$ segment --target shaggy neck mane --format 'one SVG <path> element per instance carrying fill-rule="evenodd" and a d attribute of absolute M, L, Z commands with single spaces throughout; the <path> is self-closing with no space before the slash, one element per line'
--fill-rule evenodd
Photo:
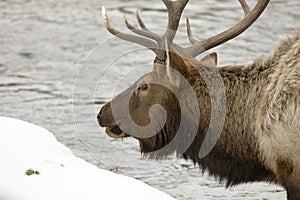
<path fill-rule="evenodd" d="M 210 123 L 211 113 L 211 98 L 217 98 L 210 95 L 206 85 L 202 78 L 198 78 L 194 83 L 194 87 L 199 96 L 199 106 L 201 114 L 198 133 L 193 143 L 183 156 L 187 159 L 190 159 L 199 164 L 203 171 L 206 170 L 221 181 L 226 181 L 227 186 L 248 182 L 261 181 L 270 181 L 274 179 L 274 174 L 263 166 L 262 162 L 259 158 L 257 149 L 258 139 L 255 135 L 255 127 L 256 115 L 255 111 L 263 93 L 263 89 L 268 85 L 269 77 L 273 70 L 271 66 L 272 62 L 271 59 L 259 60 L 248 66 L 222 67 L 218 69 L 223 79 L 226 95 L 226 116 L 225 121 L 221 135 L 217 143 L 209 154 L 201 160 L 198 155 L 203 141 Z M 210 69 L 206 69 L 208 74 Z"/>

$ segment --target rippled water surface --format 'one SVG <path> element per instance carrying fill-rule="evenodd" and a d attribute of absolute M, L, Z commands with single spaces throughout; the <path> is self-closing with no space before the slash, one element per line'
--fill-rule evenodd
<path fill-rule="evenodd" d="M 105 136 L 104 130 L 98 127 L 96 120 L 96 114 L 102 105 L 120 91 L 127 87 L 142 74 L 150 70 L 154 55 L 150 52 L 138 46 L 114 38 L 105 31 L 100 16 L 100 11 L 102 4 L 106 6 L 113 25 L 123 30 L 122 13 L 126 13 L 128 19 L 134 22 L 135 7 L 139 7 L 145 21 L 152 30 L 162 33 L 166 24 L 166 12 L 162 2 L 157 0 L 139 1 L 63 0 L 59 1 L 45 0 L 1 0 L 0 23 L 1 27 L 0 36 L 0 115 L 9 116 L 29 121 L 51 130 L 59 140 L 73 150 L 76 155 L 105 169 L 115 169 L 120 173 L 134 177 L 172 195 L 177 199 L 285 199 L 285 193 L 282 188 L 274 185 L 259 183 L 238 186 L 226 190 L 223 183 L 219 183 L 206 175 L 202 175 L 197 167 L 190 163 L 172 158 L 161 161 L 143 160 L 138 150 L 138 144 L 134 139 L 113 140 Z M 274 47 L 278 38 L 288 34 L 299 25 L 300 15 L 300 0 L 272 0 L 269 6 L 261 18 L 247 31 L 237 38 L 215 49 L 219 54 L 219 64 L 248 64 L 261 55 L 268 55 Z M 239 20 L 243 14 L 237 2 L 232 0 L 205 0 L 199 1 L 191 0 L 185 11 L 184 15 L 190 15 L 194 33 L 200 39 L 206 38 L 232 25 Z M 188 45 L 183 24 L 175 41 L 184 45 Z M 249 0 L 253 6 L 256 0 Z"/>

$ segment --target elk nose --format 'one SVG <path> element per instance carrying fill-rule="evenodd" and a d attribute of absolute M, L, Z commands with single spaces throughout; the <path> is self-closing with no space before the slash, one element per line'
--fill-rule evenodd
<path fill-rule="evenodd" d="M 97 120 L 99 125 L 101 125 L 101 109 L 97 116 Z"/>
<path fill-rule="evenodd" d="M 103 109 L 101 109 L 97 116 L 97 120 L 99 125 L 103 127 L 105 127 L 105 121 L 107 120 L 104 120 L 103 113 L 104 113 Z"/>
<path fill-rule="evenodd" d="M 104 105 L 101 109 L 97 116 L 97 120 L 99 125 L 103 127 L 106 127 L 110 125 L 112 120 L 111 119 L 110 103 L 108 103 Z"/>

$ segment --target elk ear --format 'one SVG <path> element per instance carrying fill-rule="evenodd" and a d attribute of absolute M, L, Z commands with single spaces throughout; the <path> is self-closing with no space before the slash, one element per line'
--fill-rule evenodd
<path fill-rule="evenodd" d="M 217 63 L 218 57 L 216 52 L 214 52 L 210 54 L 201 59 L 200 62 L 205 66 L 211 68 L 215 68 L 217 67 Z"/>
<path fill-rule="evenodd" d="M 183 76 L 187 73 L 187 65 L 185 60 L 183 56 L 182 56 L 172 47 L 168 41 L 165 42 L 166 54 L 166 73 L 169 79 L 172 84 L 173 85 L 178 87 L 180 84 L 182 76 Z M 182 75 L 181 77 L 178 73 L 178 72 Z"/>

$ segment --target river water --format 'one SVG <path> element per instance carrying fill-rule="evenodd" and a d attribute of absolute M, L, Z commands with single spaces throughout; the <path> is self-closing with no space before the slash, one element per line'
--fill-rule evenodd
<path fill-rule="evenodd" d="M 166 11 L 161 1 L 148 0 L 138 1 L 129 0 L 125 1 L 115 0 L 106 1 L 96 0 L 63 0 L 59 1 L 45 0 L 0 0 L 0 23 L 1 27 L 0 36 L 0 115 L 13 117 L 32 122 L 52 131 L 59 140 L 73 150 L 76 155 L 103 168 L 112 170 L 141 180 L 171 195 L 177 199 L 228 199 L 232 200 L 245 199 L 285 199 L 285 191 L 280 187 L 263 183 L 247 184 L 225 189 L 223 184 L 202 173 L 198 168 L 191 163 L 173 157 L 161 161 L 143 160 L 138 150 L 138 145 L 135 140 L 128 138 L 121 140 L 114 140 L 105 136 L 103 129 L 99 128 L 96 121 L 96 114 L 103 104 L 132 83 L 142 74 L 151 70 L 151 66 L 154 56 L 151 52 L 140 47 L 115 38 L 106 32 L 101 19 L 101 6 L 105 5 L 112 24 L 125 31 L 122 21 L 122 13 L 126 14 L 129 20 L 135 23 L 134 15 L 135 7 L 139 8 L 146 24 L 152 29 L 162 34 L 166 23 Z M 236 64 L 249 64 L 257 57 L 270 54 L 279 38 L 286 36 L 299 25 L 300 15 L 300 0 L 272 0 L 268 8 L 260 19 L 242 35 L 214 50 L 219 53 L 219 65 Z M 230 0 L 191 0 L 183 15 L 190 16 L 194 34 L 201 40 L 221 31 L 237 22 L 243 14 L 237 1 Z M 179 44 L 188 45 L 183 22 L 176 40 Z M 250 5 L 254 6 L 255 0 L 249 0 Z"/>

